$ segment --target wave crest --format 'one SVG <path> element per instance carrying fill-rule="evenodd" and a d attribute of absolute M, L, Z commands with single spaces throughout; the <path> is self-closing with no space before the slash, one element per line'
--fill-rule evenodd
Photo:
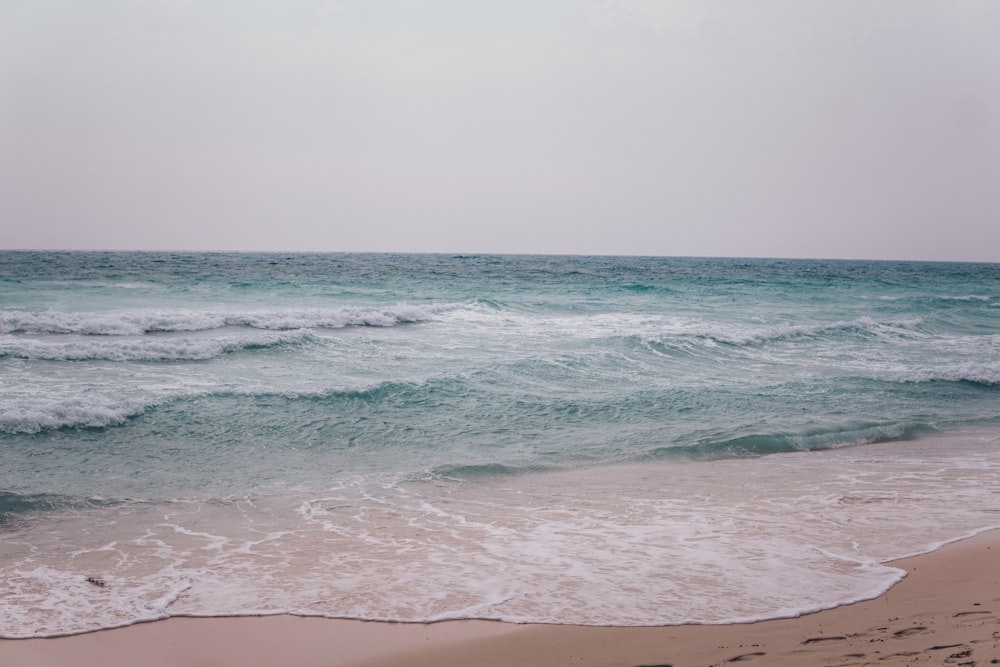
<path fill-rule="evenodd" d="M 0 333 L 111 335 L 139 335 L 152 332 L 187 332 L 212 330 L 228 326 L 240 326 L 269 330 L 283 330 L 313 328 L 335 329 L 356 326 L 387 327 L 430 320 L 444 313 L 467 307 L 463 304 L 448 303 L 425 305 L 398 304 L 384 307 L 343 307 L 332 309 L 312 309 L 269 311 L 252 311 L 231 313 L 204 311 L 133 311 L 79 312 L 51 311 L 37 312 L 13 310 L 0 311 Z"/>
<path fill-rule="evenodd" d="M 0 357 L 40 360 L 77 361 L 101 360 L 116 361 L 162 361 L 207 360 L 229 353 L 245 350 L 263 349 L 301 343 L 311 338 L 307 331 L 297 331 L 208 339 L 186 338 L 166 338 L 119 341 L 115 340 L 81 340 L 70 342 L 56 342 L 25 340 L 0 341 Z"/>
<path fill-rule="evenodd" d="M 849 334 L 867 337 L 914 335 L 917 331 L 916 327 L 922 322 L 921 318 L 882 322 L 877 321 L 870 317 L 865 316 L 853 320 L 819 324 L 781 325 L 731 332 L 715 328 L 707 328 L 702 331 L 691 331 L 695 336 L 711 340 L 716 343 L 740 347 L 764 344 L 768 342 L 818 337 L 828 335 Z"/>
<path fill-rule="evenodd" d="M 722 435 L 704 439 L 696 444 L 657 448 L 649 452 L 653 458 L 707 459 L 721 459 L 765 456 L 772 454 L 822 450 L 848 446 L 915 439 L 933 432 L 933 428 L 925 424 L 883 424 L 862 423 L 858 424 L 845 424 L 841 427 L 806 429 L 800 431 Z"/>
<path fill-rule="evenodd" d="M 24 400 L 8 405 L 0 406 L 0 432 L 15 434 L 31 434 L 46 430 L 80 427 L 99 428 L 121 424 L 129 419 L 143 413 L 150 405 L 140 401 L 116 399 L 98 396 L 90 396 L 61 400 Z"/>
<path fill-rule="evenodd" d="M 94 497 L 85 498 L 49 493 L 38 493 L 20 494 L 12 492 L 0 491 L 0 525 L 7 519 L 26 514 L 67 508 L 86 507 L 99 507 L 117 505 L 116 501 Z"/>
<path fill-rule="evenodd" d="M 443 390 L 436 384 L 425 385 L 420 383 L 386 381 L 367 386 L 334 388 L 314 391 L 263 391 L 251 388 L 243 390 L 229 388 L 212 391 L 186 391 L 168 396 L 148 397 L 145 401 L 126 398 L 96 395 L 54 399 L 26 396 L 9 400 L 6 405 L 0 404 L 0 433 L 19 434 L 30 434 L 59 429 L 115 427 L 142 416 L 149 410 L 187 401 L 211 399 L 218 400 L 275 400 L 288 403 L 299 402 L 334 403 L 344 401 L 374 402 L 409 399 L 416 392 L 429 386 L 431 391 Z"/>
<path fill-rule="evenodd" d="M 915 383 L 930 382 L 954 382 L 967 383 L 989 387 L 1000 387 L 1000 360 L 990 362 L 970 362 L 937 369 L 917 369 L 903 373 L 892 379 L 901 382 L 911 382 Z"/>

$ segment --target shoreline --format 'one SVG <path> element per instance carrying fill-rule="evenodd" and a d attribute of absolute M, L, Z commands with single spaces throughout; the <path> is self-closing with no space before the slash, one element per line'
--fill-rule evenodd
<path fill-rule="evenodd" d="M 179 617 L 64 637 L 0 640 L 0 664 L 35 667 L 70 664 L 80 667 L 124 667 L 136 664 L 158 667 L 193 665 L 256 667 L 285 664 L 301 667 L 378 667 L 552 665 L 616 666 L 669 665 L 673 667 L 751 662 L 759 664 L 805 665 L 1000 664 L 1000 530 L 992 530 L 946 545 L 936 551 L 886 563 L 907 570 L 907 576 L 880 597 L 801 616 L 742 624 L 626 627 L 514 624 L 492 621 L 444 621 L 430 624 L 357 621 L 283 615 L 250 617 Z"/>

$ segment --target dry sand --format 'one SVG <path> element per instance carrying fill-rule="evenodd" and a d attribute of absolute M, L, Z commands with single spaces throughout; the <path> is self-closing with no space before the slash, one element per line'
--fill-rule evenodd
<path fill-rule="evenodd" d="M 565 665 L 619 666 L 798 665 L 1000 665 L 1000 532 L 993 531 L 929 554 L 895 562 L 910 575 L 880 598 L 797 618 L 736 625 L 629 628 L 529 625 L 460 621 L 427 625 L 375 623 L 282 616 L 202 619 L 181 618 L 62 638 L 0 641 L 0 664 L 4 667 L 169 667 L 450 667 L 519 667 Z"/>

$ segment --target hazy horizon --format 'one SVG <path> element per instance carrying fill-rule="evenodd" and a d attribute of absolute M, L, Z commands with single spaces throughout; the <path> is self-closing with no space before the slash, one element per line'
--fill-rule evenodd
<path fill-rule="evenodd" d="M 1000 261 L 969 259 L 943 259 L 815 256 L 717 255 L 690 255 L 585 253 L 581 252 L 494 252 L 386 250 L 331 250 L 285 249 L 244 250 L 212 249 L 207 250 L 175 248 L 9 248 L 3 247 L 0 252 L 25 253 L 61 253 L 186 254 L 279 255 L 391 255 L 478 257 L 579 257 L 636 259 L 641 258 L 707 260 L 790 261 L 819 262 L 900 262 L 938 264 L 1000 264 Z"/>
<path fill-rule="evenodd" d="M 380 252 L 1000 261 L 1000 41 L 1000 4 L 987 0 L 806 3 L 772 0 L 759 3 L 632 0 L 547 0 L 505 3 L 397 0 L 265 2 L 0 0 L 0 249 L 276 252 Z"/>

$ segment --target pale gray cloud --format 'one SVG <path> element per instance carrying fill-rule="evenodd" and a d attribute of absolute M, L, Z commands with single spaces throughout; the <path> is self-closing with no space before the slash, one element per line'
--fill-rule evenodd
<path fill-rule="evenodd" d="M 653 0 L 546 0 L 502 3 L 465 1 L 255 2 L 0 0 L 0 247 L 379 250 L 608 253 L 1000 259 L 1000 49 L 995 38 L 1000 6 L 990 0 L 949 2 L 657 2 Z"/>

